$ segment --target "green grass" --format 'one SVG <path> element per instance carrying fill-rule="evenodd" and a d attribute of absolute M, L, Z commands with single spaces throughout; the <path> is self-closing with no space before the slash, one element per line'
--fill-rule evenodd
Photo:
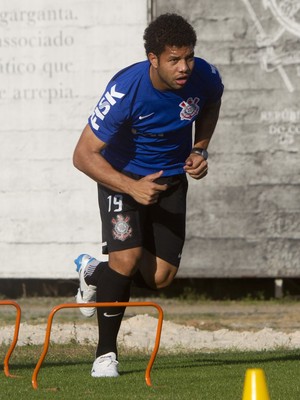
<path fill-rule="evenodd" d="M 271 400 L 300 400 L 300 351 L 244 352 L 200 353 L 170 355 L 163 353 L 159 353 L 153 367 L 151 375 L 153 387 L 147 387 L 144 378 L 145 370 L 149 360 L 149 355 L 138 353 L 126 353 L 120 352 L 120 379 L 95 379 L 90 377 L 90 372 L 94 351 L 93 347 L 74 344 L 68 345 L 51 345 L 38 375 L 38 389 L 34 390 L 31 385 L 31 377 L 42 350 L 41 346 L 34 346 L 16 347 L 10 361 L 10 372 L 19 376 L 15 378 L 7 378 L 4 374 L 0 375 L 0 398 L 12 400 L 49 399 L 117 399 L 132 400 L 136 399 L 191 400 L 197 399 L 206 400 L 241 400 L 245 373 L 248 368 L 262 368 L 265 372 Z M 3 360 L 7 348 L 1 348 L 0 356 Z"/>

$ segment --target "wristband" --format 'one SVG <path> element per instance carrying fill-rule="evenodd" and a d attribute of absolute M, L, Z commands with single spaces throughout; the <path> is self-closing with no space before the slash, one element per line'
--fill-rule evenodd
<path fill-rule="evenodd" d="M 207 150 L 202 148 L 194 147 L 193 149 L 192 147 L 191 153 L 193 153 L 197 154 L 201 156 L 206 160 L 208 159 L 208 154 Z"/>

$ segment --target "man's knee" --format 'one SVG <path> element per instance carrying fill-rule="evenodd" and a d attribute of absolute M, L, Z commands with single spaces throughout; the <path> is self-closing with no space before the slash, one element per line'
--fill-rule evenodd
<path fill-rule="evenodd" d="M 177 273 L 177 268 L 176 268 L 172 266 L 172 267 L 169 268 L 159 272 L 155 275 L 155 283 L 156 289 L 162 289 L 169 286 L 173 281 Z"/>
<path fill-rule="evenodd" d="M 133 274 L 136 270 L 140 259 L 142 255 L 142 251 L 141 248 L 135 248 L 119 251 L 111 252 L 109 255 L 109 264 L 111 268 L 122 274 L 129 276 Z"/>

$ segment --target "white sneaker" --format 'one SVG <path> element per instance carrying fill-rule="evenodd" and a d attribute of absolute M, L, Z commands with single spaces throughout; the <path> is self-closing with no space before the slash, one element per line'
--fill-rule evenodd
<path fill-rule="evenodd" d="M 82 254 L 76 258 L 78 259 L 74 260 L 76 265 L 76 269 L 79 274 L 79 286 L 77 295 L 75 297 L 77 303 L 87 303 L 96 301 L 96 286 L 89 285 L 85 282 L 84 275 L 85 270 L 89 268 L 90 266 L 94 267 L 99 264 L 99 261 L 92 257 L 87 254 Z M 82 314 L 87 317 L 92 317 L 96 311 L 96 307 L 87 307 L 85 308 L 79 308 Z"/>
<path fill-rule="evenodd" d="M 93 365 L 91 372 L 91 376 L 96 378 L 101 377 L 117 377 L 119 376 L 118 369 L 118 362 L 116 359 L 116 355 L 113 351 L 98 357 L 94 362 Z"/>

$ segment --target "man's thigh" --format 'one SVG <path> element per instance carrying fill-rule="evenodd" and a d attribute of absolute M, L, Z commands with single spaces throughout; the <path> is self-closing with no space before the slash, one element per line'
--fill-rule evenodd
<path fill-rule="evenodd" d="M 152 205 L 145 224 L 144 239 L 144 247 L 151 253 L 170 264 L 179 267 L 183 247 L 185 239 L 186 211 L 186 204 L 187 182 L 184 174 L 176 185 L 172 186 L 160 196 L 158 203 Z"/>

